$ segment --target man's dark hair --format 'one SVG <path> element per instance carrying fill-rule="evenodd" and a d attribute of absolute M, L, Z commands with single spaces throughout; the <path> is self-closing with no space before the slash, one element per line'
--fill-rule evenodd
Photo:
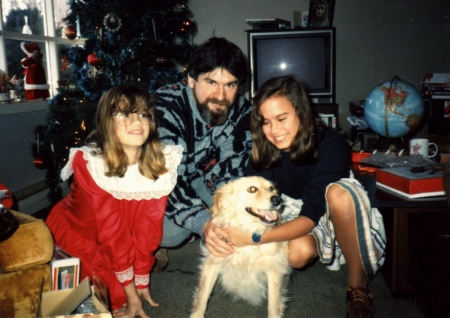
<path fill-rule="evenodd" d="M 239 80 L 239 84 L 245 83 L 247 74 L 247 61 L 241 49 L 233 43 L 224 38 L 212 37 L 196 49 L 191 56 L 188 65 L 188 73 L 190 77 L 197 81 L 199 75 L 201 74 L 210 72 L 217 68 L 221 68 L 226 70 Z"/>

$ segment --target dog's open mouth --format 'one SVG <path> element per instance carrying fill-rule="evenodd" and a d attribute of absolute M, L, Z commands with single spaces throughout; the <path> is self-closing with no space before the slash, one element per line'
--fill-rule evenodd
<path fill-rule="evenodd" d="M 245 210 L 250 214 L 254 216 L 259 218 L 262 221 L 270 224 L 276 222 L 278 219 L 278 215 L 277 210 L 263 209 L 252 209 L 254 208 L 247 207 Z"/>

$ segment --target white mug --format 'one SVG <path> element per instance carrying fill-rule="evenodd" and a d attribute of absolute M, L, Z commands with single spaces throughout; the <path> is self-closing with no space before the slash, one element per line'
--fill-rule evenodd
<path fill-rule="evenodd" d="M 422 156 L 427 158 L 431 158 L 437 155 L 438 151 L 438 146 L 434 143 L 430 143 L 428 139 L 412 139 L 410 142 L 410 155 L 422 155 Z M 434 145 L 435 149 L 435 150 L 434 154 L 430 156 L 429 153 L 429 147 Z"/>

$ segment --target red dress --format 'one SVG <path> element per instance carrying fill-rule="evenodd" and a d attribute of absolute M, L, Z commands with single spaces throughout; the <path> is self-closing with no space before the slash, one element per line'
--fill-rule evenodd
<path fill-rule="evenodd" d="M 80 258 L 81 264 L 80 280 L 88 276 L 92 282 L 94 272 L 109 288 L 109 299 L 112 310 L 120 308 L 127 301 L 123 288 L 134 280 L 137 288 L 145 288 L 149 286 L 149 274 L 155 262 L 154 253 L 159 246 L 162 236 L 163 218 L 168 195 L 176 184 L 177 167 L 181 159 L 182 147 L 173 145 L 167 149 L 172 153 L 166 155 L 168 172 L 155 181 L 143 177 L 137 170 L 137 165 L 130 166 L 123 178 L 104 176 L 104 165 L 102 157 L 90 155 L 91 148 L 84 147 L 71 150 L 69 162 L 62 172 L 63 180 L 71 175 L 73 170 L 74 178 L 70 193 L 53 208 L 46 222 L 54 236 L 54 243 L 73 256 Z"/>

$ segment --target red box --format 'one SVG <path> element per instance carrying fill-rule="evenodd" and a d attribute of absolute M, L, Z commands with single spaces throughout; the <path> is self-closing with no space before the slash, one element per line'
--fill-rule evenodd
<path fill-rule="evenodd" d="M 376 173 L 376 182 L 378 186 L 385 188 L 403 196 L 410 198 L 417 198 L 424 197 L 445 195 L 443 184 L 443 179 L 444 169 L 434 169 L 428 168 L 423 171 L 417 172 L 411 172 L 411 167 L 398 167 L 394 168 L 378 169 Z"/>

